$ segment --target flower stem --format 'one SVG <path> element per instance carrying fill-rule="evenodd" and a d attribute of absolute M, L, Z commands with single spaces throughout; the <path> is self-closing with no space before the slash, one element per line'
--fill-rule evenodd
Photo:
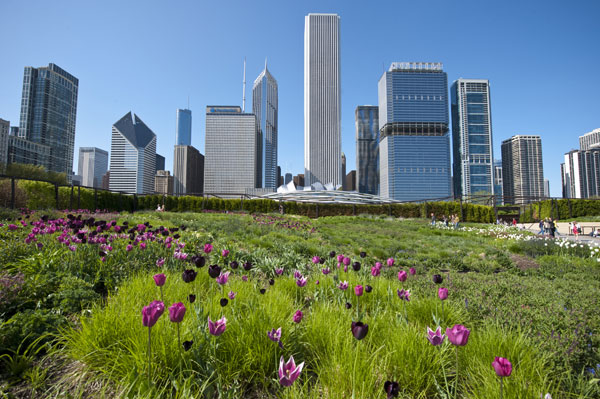
<path fill-rule="evenodd" d="M 148 385 L 150 388 L 151 382 L 151 327 L 149 327 L 148 330 L 149 334 L 148 335 Z"/>
<path fill-rule="evenodd" d="M 504 398 L 503 397 L 503 379 L 504 378 L 500 377 L 500 399 Z"/>
<path fill-rule="evenodd" d="M 359 298 L 361 297 L 357 296 L 357 321 L 360 321 L 359 303 Z"/>
<path fill-rule="evenodd" d="M 440 320 L 444 321 L 444 301 L 442 301 L 442 319 Z"/>
<path fill-rule="evenodd" d="M 177 323 L 177 328 L 178 340 L 179 354 L 181 358 L 181 348 L 182 348 L 180 336 L 180 323 Z"/>
<path fill-rule="evenodd" d="M 164 304 L 163 291 L 162 286 L 158 287 L 160 288 L 161 300 Z"/>
<path fill-rule="evenodd" d="M 458 394 L 459 370 L 459 365 L 458 350 L 458 346 L 455 346 L 456 360 L 456 367 L 455 390 L 455 397 L 458 398 Z"/>

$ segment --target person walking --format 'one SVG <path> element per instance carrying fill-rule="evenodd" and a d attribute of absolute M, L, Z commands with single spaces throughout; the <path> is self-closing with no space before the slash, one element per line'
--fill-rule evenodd
<path fill-rule="evenodd" d="M 436 220 L 435 215 L 432 211 L 431 216 L 431 225 L 434 226 L 435 226 Z"/>
<path fill-rule="evenodd" d="M 555 238 L 556 226 L 552 218 L 549 218 L 549 224 L 550 236 L 553 238 Z"/>
<path fill-rule="evenodd" d="M 544 220 L 540 220 L 539 225 L 540 231 L 538 232 L 538 236 L 539 234 L 544 235 Z"/>

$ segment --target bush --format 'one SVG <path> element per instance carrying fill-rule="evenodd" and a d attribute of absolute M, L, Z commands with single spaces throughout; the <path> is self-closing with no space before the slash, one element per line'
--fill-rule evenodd
<path fill-rule="evenodd" d="M 67 326 L 67 320 L 61 313 L 54 310 L 41 309 L 29 310 L 13 315 L 8 321 L 3 323 L 0 329 L 0 346 L 3 352 L 8 351 L 16 351 L 19 346 L 26 347 L 42 336 L 47 333 L 55 333 L 59 328 Z M 49 336 L 39 342 L 41 343 L 49 341 Z"/>

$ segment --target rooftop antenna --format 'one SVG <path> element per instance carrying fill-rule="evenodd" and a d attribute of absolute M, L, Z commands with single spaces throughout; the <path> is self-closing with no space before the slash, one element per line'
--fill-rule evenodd
<path fill-rule="evenodd" d="M 188 101 L 187 108 L 189 111 L 190 108 L 190 104 L 189 106 L 190 102 L 190 97 L 188 94 Z"/>
<path fill-rule="evenodd" d="M 245 103 L 246 99 L 245 95 L 246 87 L 246 76 L 245 78 L 246 72 L 246 57 L 244 57 L 243 72 L 243 100 L 242 113 L 246 112 L 245 111 Z"/>

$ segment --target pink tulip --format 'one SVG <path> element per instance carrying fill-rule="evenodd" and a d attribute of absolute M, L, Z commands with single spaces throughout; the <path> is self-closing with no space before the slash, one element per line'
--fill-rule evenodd
<path fill-rule="evenodd" d="M 380 269 L 377 267 L 375 266 L 371 268 L 371 273 L 373 277 L 376 277 L 380 275 Z"/>
<path fill-rule="evenodd" d="M 348 266 L 351 262 L 350 258 L 346 257 L 344 257 L 342 262 L 344 262 L 342 263 L 346 266 Z"/>
<path fill-rule="evenodd" d="M 225 249 L 223 250 L 222 251 L 222 255 L 223 257 L 227 257 L 229 254 L 230 253 L 229 250 Z"/>
<path fill-rule="evenodd" d="M 183 320 L 186 310 L 186 309 L 183 303 L 179 302 L 175 303 L 169 307 L 169 317 L 171 322 L 179 323 Z"/>
<path fill-rule="evenodd" d="M 442 344 L 445 338 L 445 334 L 442 334 L 441 327 L 439 327 L 434 331 L 436 332 L 432 331 L 428 326 L 427 328 L 427 338 L 432 345 L 437 346 Z"/>
<path fill-rule="evenodd" d="M 288 362 L 284 364 L 284 359 L 281 355 L 279 370 L 278 371 L 279 377 L 279 381 L 281 385 L 287 387 L 291 386 L 294 382 L 299 376 L 301 372 L 304 365 L 304 362 L 297 366 L 296 365 L 293 356 L 291 356 Z"/>
<path fill-rule="evenodd" d="M 500 357 L 495 357 L 495 359 L 492 363 L 492 365 L 496 373 L 499 377 L 507 377 L 511 375 L 512 369 L 512 365 L 510 361 L 504 358 Z"/>
<path fill-rule="evenodd" d="M 401 300 L 410 301 L 410 290 L 406 290 L 402 289 L 403 290 L 397 290 L 397 293 L 399 297 Z"/>
<path fill-rule="evenodd" d="M 140 242 L 140 249 L 142 250 L 146 249 L 146 243 L 142 242 L 141 244 Z"/>
<path fill-rule="evenodd" d="M 467 344 L 470 332 L 464 325 L 457 324 L 452 327 L 452 329 L 448 328 L 446 330 L 446 334 L 449 340 L 453 345 L 460 346 L 464 346 Z"/>
<path fill-rule="evenodd" d="M 395 261 L 394 260 L 393 258 L 388 258 L 387 260 L 387 264 L 390 268 L 391 267 L 393 266 Z"/>
<path fill-rule="evenodd" d="M 362 285 L 358 285 L 354 287 L 355 295 L 358 296 L 362 296 L 363 294 L 363 287 Z"/>
<path fill-rule="evenodd" d="M 342 281 L 344 282 L 340 282 L 339 286 L 337 287 L 342 290 L 346 290 L 348 287 L 348 283 L 347 281 Z"/>
<path fill-rule="evenodd" d="M 411 267 L 409 270 L 410 275 L 415 275 L 416 273 L 416 271 L 414 267 Z"/>
<path fill-rule="evenodd" d="M 143 325 L 150 328 L 155 325 L 155 324 L 164 311 L 164 306 L 163 302 L 159 301 L 153 301 L 147 306 L 143 307 L 142 313 L 143 319 Z"/>
<path fill-rule="evenodd" d="M 237 294 L 236 292 L 230 291 L 228 294 L 229 299 L 231 299 L 231 300 L 235 299 L 235 298 Z"/>
<path fill-rule="evenodd" d="M 281 338 L 281 327 L 277 328 L 279 329 L 272 329 L 272 330 L 267 332 L 268 337 L 271 341 L 276 342 L 280 342 Z"/>
<path fill-rule="evenodd" d="M 293 317 L 293 321 L 296 323 L 300 323 L 303 317 L 303 314 L 301 310 L 297 310 L 299 311 L 296 311 Z"/>
<path fill-rule="evenodd" d="M 222 273 L 217 277 L 216 278 L 216 282 L 220 285 L 225 285 L 228 281 L 228 277 L 229 279 L 230 272 L 224 272 L 226 273 Z"/>
<path fill-rule="evenodd" d="M 448 295 L 448 289 L 443 287 L 440 287 L 438 290 L 438 296 L 442 301 L 447 299 Z"/>
<path fill-rule="evenodd" d="M 403 270 L 402 270 L 398 272 L 398 280 L 402 282 L 405 282 L 407 279 L 407 273 Z"/>
<path fill-rule="evenodd" d="M 277 268 L 276 267 L 275 272 L 278 275 L 282 275 L 284 271 L 284 269 L 282 268 Z"/>
<path fill-rule="evenodd" d="M 208 316 L 208 321 L 209 333 L 214 336 L 220 336 L 226 329 L 226 323 L 227 321 L 225 317 L 222 317 L 221 319 L 214 322 L 210 319 L 210 316 Z"/>
<path fill-rule="evenodd" d="M 127 244 L 126 251 L 128 252 L 132 250 L 133 248 L 133 246 L 129 244 L 128 246 Z"/>
<path fill-rule="evenodd" d="M 314 256 L 312 259 L 312 263 L 314 264 L 318 264 L 320 261 L 320 260 L 319 256 Z"/>
<path fill-rule="evenodd" d="M 338 263 L 341 263 L 343 261 L 344 257 L 344 255 L 340 254 L 338 256 L 337 254 L 337 259 Z"/>
<path fill-rule="evenodd" d="M 162 273 L 161 273 L 153 276 L 156 286 L 161 287 L 165 284 L 166 278 L 166 276 Z"/>
<path fill-rule="evenodd" d="M 162 267 L 164 265 L 165 261 L 165 259 L 164 258 L 160 258 L 156 261 L 156 265 L 159 267 Z"/>
<path fill-rule="evenodd" d="M 208 254 L 213 251 L 213 246 L 210 244 L 205 244 L 204 248 L 204 252 L 207 254 Z"/>
<path fill-rule="evenodd" d="M 307 278 L 305 277 L 301 277 L 296 280 L 297 287 L 304 287 L 307 283 Z"/>

